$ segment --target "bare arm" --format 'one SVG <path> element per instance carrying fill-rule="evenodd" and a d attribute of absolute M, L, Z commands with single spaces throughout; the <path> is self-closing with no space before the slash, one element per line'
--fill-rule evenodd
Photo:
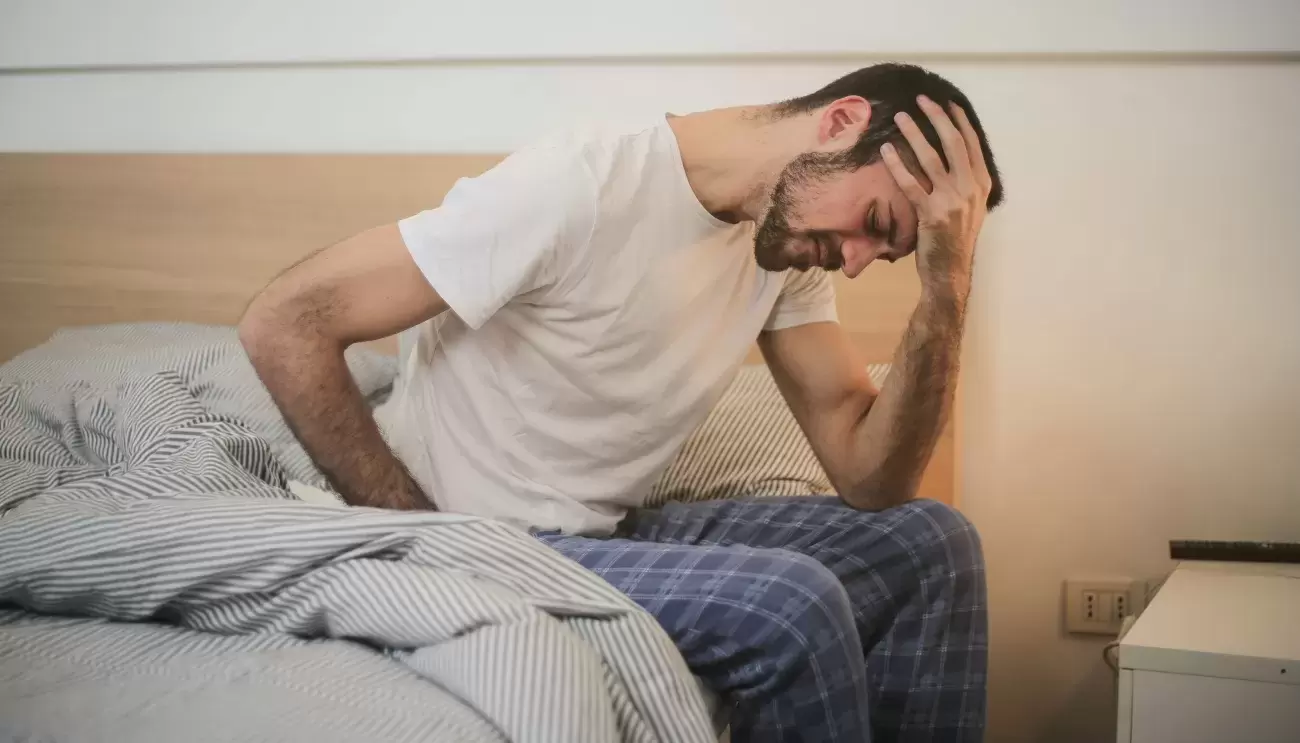
<path fill-rule="evenodd" d="M 961 338 L 960 311 L 951 302 L 923 297 L 914 310 L 883 389 L 877 391 L 866 372 L 866 366 L 838 323 L 816 323 L 762 334 L 759 344 L 782 392 L 841 497 L 853 507 L 874 510 L 899 504 L 913 497 L 951 410 Z"/>
<path fill-rule="evenodd" d="M 305 449 L 348 504 L 408 510 L 433 508 L 408 472 L 386 444 L 344 360 L 344 350 L 353 343 L 382 338 L 415 325 L 446 310 L 448 306 L 428 284 L 408 254 L 396 225 L 385 225 L 360 234 L 313 255 L 272 281 L 249 305 L 239 325 L 239 336 L 253 365 Z"/>
<path fill-rule="evenodd" d="M 933 186 L 928 193 L 902 164 L 892 146 L 882 150 L 886 166 L 917 209 L 920 220 L 917 255 L 922 292 L 897 351 L 885 386 L 878 395 L 843 331 L 834 323 L 811 324 L 764 334 L 759 344 L 778 384 L 843 500 L 856 508 L 875 509 L 897 505 L 913 497 L 949 415 L 956 386 L 965 311 L 970 284 L 975 242 L 984 216 L 991 182 L 974 132 L 962 111 L 954 109 L 957 127 L 938 106 L 927 101 L 923 105 L 943 140 L 947 158 L 954 166 L 950 173 L 910 119 L 899 122 Z"/>

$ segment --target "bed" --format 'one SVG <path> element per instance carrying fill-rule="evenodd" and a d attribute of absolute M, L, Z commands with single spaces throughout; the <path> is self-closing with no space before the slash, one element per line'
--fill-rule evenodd
<path fill-rule="evenodd" d="M 201 740 L 562 740 L 683 741 L 713 739 L 723 719 L 651 620 L 597 579 L 538 548 L 527 535 L 477 519 L 432 513 L 424 523 L 298 499 L 293 486 L 322 487 L 323 480 L 286 428 L 244 358 L 231 328 L 247 301 L 273 274 L 317 247 L 435 204 L 456 179 L 489 168 L 496 156 L 0 155 L 0 362 L 0 551 L 0 739 Z M 761 365 L 745 369 L 703 427 L 765 433 L 725 461 L 708 445 L 710 430 L 697 432 L 653 495 L 658 500 L 817 490 L 829 486 Z M 914 267 L 903 262 L 838 285 L 841 321 L 881 376 L 917 295 Z M 373 403 L 382 400 L 394 375 L 392 338 L 349 351 L 352 373 Z M 922 495 L 953 502 L 954 448 L 950 426 L 925 476 Z"/>

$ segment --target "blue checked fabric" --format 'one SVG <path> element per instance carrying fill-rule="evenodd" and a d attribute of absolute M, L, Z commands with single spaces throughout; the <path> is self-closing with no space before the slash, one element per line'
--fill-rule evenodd
<path fill-rule="evenodd" d="M 987 630 L 986 593 L 979 536 L 955 509 L 927 499 L 873 514 L 848 508 L 832 497 L 791 497 L 676 503 L 632 514 L 614 539 L 538 534 L 546 544 L 601 576 L 656 617 L 680 649 L 692 670 L 733 705 L 731 723 L 734 743 L 813 741 L 981 741 L 986 707 Z"/>

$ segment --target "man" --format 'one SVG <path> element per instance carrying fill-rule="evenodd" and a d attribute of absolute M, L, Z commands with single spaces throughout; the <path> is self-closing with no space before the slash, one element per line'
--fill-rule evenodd
<path fill-rule="evenodd" d="M 939 76 L 908 65 L 877 65 L 850 74 L 811 95 L 781 103 L 665 117 L 637 128 L 560 136 L 524 149 L 480 177 L 459 182 L 439 207 L 350 238 L 315 255 L 277 278 L 252 302 L 239 328 L 249 356 L 301 442 L 346 501 L 357 506 L 469 512 L 516 523 L 618 587 L 659 619 L 697 675 L 732 703 L 734 741 L 978 740 L 984 715 L 986 621 L 980 544 L 970 525 L 947 506 L 911 499 L 951 406 L 976 239 L 987 210 L 1001 201 L 1001 186 L 985 137 L 967 98 Z M 755 340 L 840 497 L 739 500 L 636 510 L 647 490 L 722 393 Z M 894 260 L 914 252 L 923 290 L 882 390 L 875 389 L 836 319 L 829 270 L 856 277 L 875 259 Z M 376 422 L 343 363 L 347 345 L 405 331 L 397 390 Z"/>

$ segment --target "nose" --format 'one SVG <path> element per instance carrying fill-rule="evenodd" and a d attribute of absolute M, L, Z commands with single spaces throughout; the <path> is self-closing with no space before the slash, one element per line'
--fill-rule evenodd
<path fill-rule="evenodd" d="M 869 241 L 861 240 L 845 239 L 840 246 L 843 263 L 841 269 L 845 276 L 851 279 L 857 277 L 876 257 L 876 251 Z"/>

